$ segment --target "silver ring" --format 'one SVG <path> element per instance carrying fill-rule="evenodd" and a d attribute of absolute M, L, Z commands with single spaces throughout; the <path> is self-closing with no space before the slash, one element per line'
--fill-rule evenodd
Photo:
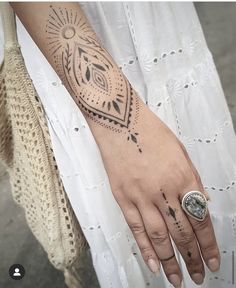
<path fill-rule="evenodd" d="M 205 218 L 207 214 L 208 209 L 207 208 L 207 200 L 205 196 L 202 192 L 198 191 L 191 191 L 187 193 L 186 193 L 183 198 L 181 204 L 184 211 L 190 216 L 195 219 L 199 221 L 203 221 Z"/>

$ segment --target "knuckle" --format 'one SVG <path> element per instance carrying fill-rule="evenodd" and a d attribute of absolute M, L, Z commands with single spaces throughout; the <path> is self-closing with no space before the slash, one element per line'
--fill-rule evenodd
<path fill-rule="evenodd" d="M 178 246 L 182 247 L 180 248 L 185 248 L 191 246 L 193 245 L 191 244 L 195 241 L 195 237 L 193 232 L 183 232 L 185 231 L 181 232 L 181 237 L 177 240 Z"/>
<path fill-rule="evenodd" d="M 169 237 L 166 231 L 162 230 L 159 230 L 158 229 L 150 231 L 148 235 L 149 235 L 150 240 L 154 243 L 152 244 L 158 245 L 165 244 L 169 239 Z"/>
<path fill-rule="evenodd" d="M 209 228 L 210 231 L 210 219 L 208 214 L 205 219 L 202 221 L 194 221 L 193 225 L 192 225 L 194 230 L 197 231 L 205 230 Z"/>
<path fill-rule="evenodd" d="M 182 169 L 182 173 L 180 178 L 182 183 L 182 185 L 186 186 L 187 182 L 189 186 L 191 186 L 195 187 L 197 182 L 192 170 L 190 169 L 189 165 L 185 165 L 180 169 Z"/>
<path fill-rule="evenodd" d="M 202 245 L 201 247 L 202 253 L 207 254 L 218 255 L 218 250 L 216 242 L 213 240 L 211 241 L 207 241 L 207 242 L 204 246 Z"/>
<path fill-rule="evenodd" d="M 188 253 L 184 253 L 183 256 L 185 262 L 189 269 L 191 269 L 191 271 L 201 271 L 203 269 L 203 265 L 200 255 L 197 253 L 192 253 L 195 254 L 190 257 L 188 257 L 190 256 L 186 254 Z"/>
<path fill-rule="evenodd" d="M 145 261 L 148 260 L 149 257 L 155 255 L 155 253 L 153 253 L 153 250 L 150 245 L 150 247 L 148 246 L 144 246 L 146 247 L 139 247 L 140 249 L 141 255 L 142 253 L 143 258 Z"/>
<path fill-rule="evenodd" d="M 191 261 L 187 258 L 184 259 L 184 260 L 187 267 L 188 271 L 192 271 L 189 273 L 193 274 L 195 273 L 199 273 L 203 274 L 204 272 L 204 267 L 201 261 L 201 259 L 192 259 L 192 261 Z"/>
<path fill-rule="evenodd" d="M 123 191 L 122 187 L 114 187 L 112 191 L 113 191 L 113 194 L 117 202 L 120 203 L 125 202 L 126 200 L 125 194 L 123 193 L 124 189 Z"/>
<path fill-rule="evenodd" d="M 171 258 L 170 260 L 166 261 L 161 261 L 162 266 L 165 273 L 167 277 L 171 275 L 172 274 L 179 274 L 181 273 L 180 268 L 177 261 L 176 257 Z"/>
<path fill-rule="evenodd" d="M 145 228 L 142 223 L 132 222 L 134 223 L 129 223 L 129 226 L 132 232 L 137 235 L 142 234 L 146 232 L 145 229 Z"/>

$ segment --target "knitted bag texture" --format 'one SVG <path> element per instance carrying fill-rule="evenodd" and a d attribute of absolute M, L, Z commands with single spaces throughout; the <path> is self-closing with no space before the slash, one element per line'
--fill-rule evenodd
<path fill-rule="evenodd" d="M 43 107 L 30 77 L 27 71 L 20 47 L 17 40 L 15 15 L 10 5 L 6 2 L 1 2 L 1 7 L 5 38 L 4 53 L 4 59 L 0 67 L 0 161 L 4 162 L 9 173 L 13 198 L 24 209 L 27 222 L 33 233 L 45 250 L 51 263 L 58 269 L 63 270 L 66 277 L 68 277 L 74 264 L 78 267 L 80 257 L 89 247 L 79 224 L 67 197 L 60 177 L 53 151 L 49 132 Z M 67 282 L 74 282 L 71 279 Z"/>

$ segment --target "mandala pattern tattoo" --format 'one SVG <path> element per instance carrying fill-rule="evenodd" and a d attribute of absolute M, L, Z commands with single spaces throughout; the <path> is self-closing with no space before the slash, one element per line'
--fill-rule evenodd
<path fill-rule="evenodd" d="M 137 119 L 138 104 L 135 100 L 135 92 L 132 88 L 129 82 L 115 63 L 110 55 L 102 46 L 94 31 L 88 23 L 83 15 L 78 15 L 78 12 L 71 9 L 56 7 L 50 4 L 50 12 L 47 20 L 46 29 L 49 51 L 53 57 L 57 70 L 62 81 L 76 102 L 84 113 L 91 119 L 100 125 L 116 133 L 122 133 L 126 135 L 126 139 L 136 145 L 140 154 L 142 151 L 137 139 L 139 135 L 135 129 L 135 123 Z"/>

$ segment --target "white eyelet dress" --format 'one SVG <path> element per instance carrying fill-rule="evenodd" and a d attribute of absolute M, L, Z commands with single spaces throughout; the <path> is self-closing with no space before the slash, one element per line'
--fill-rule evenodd
<path fill-rule="evenodd" d="M 209 192 L 211 199 L 209 207 L 221 253 L 221 268 L 219 272 L 211 273 L 206 266 L 206 275 L 204 285 L 196 286 L 189 277 L 184 261 L 177 251 L 176 252 L 184 277 L 184 287 L 231 288 L 236 287 L 236 139 L 230 114 L 212 56 L 207 46 L 193 3 L 169 2 L 79 2 L 96 33 L 141 98 L 156 115 L 161 118 L 184 144 L 201 177 L 205 189 Z M 155 288 L 172 287 L 162 271 L 159 277 L 151 273 L 143 260 L 138 247 L 119 207 L 113 196 L 99 150 L 84 117 L 55 72 L 17 18 L 17 28 L 18 38 L 27 68 L 45 109 L 54 151 L 61 177 L 70 201 L 90 246 L 93 263 L 101 288 Z"/>

